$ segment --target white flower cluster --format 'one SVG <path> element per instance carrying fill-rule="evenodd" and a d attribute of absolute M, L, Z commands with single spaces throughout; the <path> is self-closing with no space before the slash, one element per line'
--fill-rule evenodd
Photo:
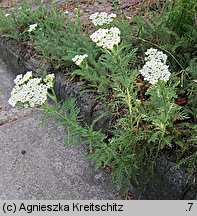
<path fill-rule="evenodd" d="M 53 87 L 54 82 L 55 78 L 55 75 L 53 74 L 48 74 L 48 76 L 47 74 L 43 80 L 45 84 L 46 82 L 46 84 L 48 87 L 49 88 Z"/>
<path fill-rule="evenodd" d="M 33 24 L 29 26 L 28 32 L 33 32 L 31 31 L 35 30 L 35 28 L 36 28 L 38 24 Z"/>
<path fill-rule="evenodd" d="M 22 74 L 18 75 L 14 81 L 15 83 L 16 84 L 11 93 L 11 96 L 8 102 L 12 107 L 15 107 L 18 103 L 22 103 L 23 104 L 25 108 L 29 107 L 34 107 L 40 105 L 41 105 L 47 100 L 48 88 L 49 90 L 52 86 L 53 88 L 54 80 L 54 74 L 50 74 L 48 75 L 43 79 L 44 83 L 42 83 L 42 78 L 32 78 L 32 72 L 27 72 L 23 77 Z"/>
<path fill-rule="evenodd" d="M 99 29 L 90 36 L 90 37 L 92 40 L 94 42 L 99 46 L 105 49 L 112 49 L 114 45 L 117 45 L 120 41 L 120 30 L 116 27 L 112 27 L 109 29 Z"/>
<path fill-rule="evenodd" d="M 93 14 L 89 17 L 89 18 L 94 25 L 97 26 L 102 26 L 104 24 L 108 24 L 112 22 L 116 17 L 116 14 L 112 13 L 108 15 L 106 12 L 97 12 Z"/>
<path fill-rule="evenodd" d="M 145 53 L 146 57 L 145 56 L 145 61 L 151 61 L 153 59 L 159 62 L 163 62 L 165 64 L 167 60 L 167 55 L 162 52 L 163 51 L 158 51 L 157 49 L 152 48 L 148 49 Z"/>
<path fill-rule="evenodd" d="M 28 71 L 24 76 L 21 74 L 17 75 L 14 81 L 14 82 L 16 85 L 20 85 L 24 83 L 30 79 L 31 77 L 32 79 L 32 71 Z"/>
<path fill-rule="evenodd" d="M 86 54 L 82 55 L 77 55 L 73 58 L 72 59 L 72 60 L 75 64 L 79 66 L 86 57 L 88 57 L 88 55 Z"/>
<path fill-rule="evenodd" d="M 145 60 L 146 62 L 142 69 L 141 68 L 140 72 L 143 76 L 145 80 L 152 84 L 154 84 L 158 82 L 158 80 L 162 80 L 167 81 L 169 80 L 170 74 L 168 67 L 170 66 L 166 65 L 167 55 L 166 55 L 162 52 L 155 49 L 151 48 L 147 50 Z"/>

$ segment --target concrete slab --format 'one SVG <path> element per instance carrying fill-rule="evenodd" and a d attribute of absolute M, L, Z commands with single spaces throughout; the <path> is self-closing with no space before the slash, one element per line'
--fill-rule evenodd
<path fill-rule="evenodd" d="M 14 76 L 6 67 L 0 58 L 0 124 L 0 199 L 67 199 L 120 199 L 119 195 L 110 191 L 111 186 L 110 177 L 107 177 L 101 170 L 97 170 L 91 162 L 84 159 L 86 152 L 84 148 L 64 147 L 64 133 L 62 128 L 56 131 L 53 130 L 54 122 L 50 121 L 45 128 L 40 128 L 42 113 L 32 109 L 18 110 L 9 106 L 8 101 L 13 84 Z"/>

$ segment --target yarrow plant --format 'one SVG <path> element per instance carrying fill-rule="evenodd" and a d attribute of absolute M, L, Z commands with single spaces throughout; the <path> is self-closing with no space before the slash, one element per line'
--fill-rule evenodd
<path fill-rule="evenodd" d="M 8 102 L 12 107 L 14 107 L 19 104 L 22 104 L 25 108 L 30 107 L 34 107 L 39 106 L 45 103 L 46 99 L 47 101 L 48 90 L 52 88 L 54 84 L 54 74 L 50 74 L 45 77 L 44 79 L 40 78 L 32 78 L 32 72 L 30 71 L 23 76 L 22 74 L 18 75 L 14 81 L 15 85 L 16 84 L 11 93 L 11 96 Z"/>
<path fill-rule="evenodd" d="M 170 74 L 167 62 L 167 56 L 159 50 L 151 48 L 145 52 L 145 63 L 140 72 L 146 82 L 153 85 L 144 85 L 137 77 L 140 62 L 140 55 L 148 44 L 152 44 L 156 47 L 170 47 L 166 50 L 170 55 L 171 70 L 179 75 L 179 65 L 172 53 L 183 54 L 184 59 L 190 58 L 182 40 L 182 33 L 177 39 L 174 33 L 165 39 L 156 34 L 154 26 L 158 25 L 137 26 L 136 21 L 132 19 L 133 25 L 121 16 L 117 20 L 115 14 L 108 14 L 104 12 L 92 14 L 89 19 L 96 30 L 90 33 L 90 38 L 87 38 L 88 30 L 84 32 L 79 17 L 79 10 L 75 10 L 76 20 L 71 20 L 66 14 L 55 9 L 50 12 L 46 9 L 29 11 L 26 7 L 21 10 L 16 13 L 21 15 L 15 17 L 15 13 L 5 16 L 5 12 L 1 13 L 5 23 L 0 25 L 0 29 L 6 37 L 22 42 L 27 42 L 31 39 L 37 51 L 42 54 L 44 59 L 56 68 L 62 69 L 69 66 L 69 73 L 84 81 L 84 85 L 88 85 L 87 92 L 92 91 L 96 100 L 102 103 L 104 112 L 94 112 L 95 119 L 90 127 L 86 125 L 82 128 L 78 121 L 83 119 L 79 117 L 80 111 L 76 105 L 75 100 L 58 103 L 53 86 L 54 75 L 47 75 L 44 79 L 32 77 L 32 72 L 28 72 L 24 75 L 18 75 L 15 80 L 16 85 L 13 90 L 9 102 L 13 107 L 20 105 L 27 107 L 37 107 L 45 112 L 45 117 L 55 117 L 59 126 L 65 126 L 66 138 L 66 143 L 73 143 L 77 144 L 85 142 L 89 144 L 89 152 L 92 153 L 91 157 L 98 167 L 110 166 L 115 181 L 122 186 L 126 180 L 135 182 L 135 176 L 139 183 L 142 175 L 142 184 L 149 173 L 146 168 L 150 169 L 162 149 L 167 150 L 171 148 L 184 154 L 186 153 L 186 148 L 195 150 L 196 137 L 187 133 L 194 125 L 188 126 L 181 120 L 185 119 L 183 107 L 178 105 L 178 99 L 187 99 L 187 95 L 181 93 L 185 90 L 178 91 L 179 85 L 175 78 L 169 82 Z M 109 123 L 109 133 L 101 133 L 106 130 L 98 131 L 93 130 L 100 120 Z M 192 92 L 188 99 L 192 98 L 195 92 L 189 85 L 186 92 Z M 193 102 L 188 100 L 187 105 L 190 114 Z M 172 44 L 161 42 L 166 39 L 172 38 Z M 191 87 L 197 78 L 191 75 L 192 83 L 188 82 Z M 192 64 L 189 69 L 194 74 L 196 66 Z M 188 46 L 190 55 L 194 53 L 193 46 Z M 146 27 L 150 28 L 143 36 L 143 31 Z M 52 104 L 47 102 L 47 97 L 53 100 Z M 72 60 L 78 67 L 72 68 Z M 196 160 L 194 160 L 194 171 L 196 172 Z M 193 31 L 191 35 L 192 42 L 195 36 Z M 37 33 L 42 26 L 42 34 Z M 192 124 L 197 118 L 193 115 Z M 168 28 L 163 28 L 161 35 Z M 176 24 L 178 28 L 183 25 Z M 193 27 L 194 20 L 191 19 Z M 196 134 L 195 131 L 190 133 Z"/>
<path fill-rule="evenodd" d="M 97 46 L 102 47 L 104 49 L 113 49 L 114 45 L 118 45 L 120 42 L 120 32 L 119 28 L 115 27 L 111 27 L 110 29 L 99 29 L 90 36 L 91 40 L 97 44 Z"/>
<path fill-rule="evenodd" d="M 152 84 L 154 84 L 158 82 L 158 80 L 168 81 L 170 76 L 170 73 L 168 67 L 170 66 L 166 65 L 167 57 L 163 52 L 156 50 L 158 49 L 149 48 L 145 54 L 146 55 L 145 60 L 146 61 L 144 66 L 143 67 L 140 71 L 141 74 L 143 75 L 144 79 L 145 80 Z"/>
<path fill-rule="evenodd" d="M 88 55 L 86 54 L 82 55 L 77 55 L 73 58 L 72 59 L 72 60 L 75 64 L 79 66 L 83 61 L 84 59 L 88 57 Z"/>
<path fill-rule="evenodd" d="M 97 26 L 102 26 L 102 25 L 111 23 L 116 17 L 117 15 L 113 13 L 109 14 L 109 15 L 105 12 L 97 12 L 93 14 L 89 17 L 89 18 L 94 25 Z"/>

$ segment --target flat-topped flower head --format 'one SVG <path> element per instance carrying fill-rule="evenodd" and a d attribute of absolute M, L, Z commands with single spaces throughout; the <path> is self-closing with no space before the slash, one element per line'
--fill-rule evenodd
<path fill-rule="evenodd" d="M 14 81 L 15 84 L 20 85 L 24 83 L 30 79 L 31 77 L 32 79 L 32 71 L 28 71 L 24 76 L 21 74 L 17 75 Z"/>
<path fill-rule="evenodd" d="M 145 61 L 147 61 L 154 60 L 163 62 L 165 64 L 167 60 L 167 55 L 162 52 L 163 51 L 158 51 L 157 49 L 151 48 L 149 49 L 145 52 L 146 58 L 145 56 Z"/>
<path fill-rule="evenodd" d="M 33 24 L 29 26 L 28 32 L 33 32 L 31 31 L 35 30 L 38 25 L 39 24 Z"/>
<path fill-rule="evenodd" d="M 97 44 L 97 46 L 102 47 L 104 49 L 113 49 L 114 45 L 118 45 L 120 42 L 120 31 L 117 27 L 113 27 L 109 29 L 99 29 L 90 36 L 91 40 Z"/>
<path fill-rule="evenodd" d="M 11 96 L 8 102 L 12 107 L 15 107 L 18 103 L 23 104 L 24 107 L 33 107 L 42 105 L 47 99 L 48 89 L 50 89 L 54 84 L 54 74 L 47 75 L 44 79 L 44 83 L 45 82 L 44 84 L 42 78 L 32 78 L 32 72 L 27 72 L 24 76 L 21 74 L 16 76 L 15 83 L 16 84 L 11 93 Z"/>
<path fill-rule="evenodd" d="M 77 55 L 73 58 L 72 59 L 72 60 L 75 64 L 79 66 L 83 61 L 84 59 L 88 57 L 88 55 L 86 54 L 82 55 Z"/>
<path fill-rule="evenodd" d="M 109 14 L 109 15 L 105 12 L 97 12 L 93 14 L 89 17 L 89 18 L 94 25 L 97 26 L 102 26 L 102 25 L 111 23 L 116 17 L 117 15 L 113 13 Z"/>
<path fill-rule="evenodd" d="M 159 50 L 155 49 L 152 48 L 147 50 L 145 60 L 146 61 L 144 66 L 143 67 L 140 71 L 141 74 L 143 75 L 144 79 L 145 80 L 152 84 L 154 84 L 158 82 L 158 80 L 168 81 L 171 74 L 170 73 L 168 68 L 170 67 L 167 64 L 166 66 L 167 56 L 161 51 L 157 51 Z"/>

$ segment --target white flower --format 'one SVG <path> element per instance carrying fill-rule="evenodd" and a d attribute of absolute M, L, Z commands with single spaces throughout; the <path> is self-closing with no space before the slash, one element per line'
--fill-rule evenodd
<path fill-rule="evenodd" d="M 46 87 L 49 89 L 53 87 L 53 83 L 49 82 L 47 84 L 46 82 Z"/>
<path fill-rule="evenodd" d="M 90 36 L 90 37 L 92 40 L 94 42 L 99 46 L 105 49 L 112 49 L 114 45 L 117 45 L 120 41 L 120 31 L 117 27 L 113 27 L 109 29 L 99 29 Z"/>
<path fill-rule="evenodd" d="M 48 88 L 49 90 L 52 86 L 53 88 L 54 80 L 54 74 L 47 75 L 44 79 L 48 82 L 46 84 L 42 83 L 42 79 L 40 78 L 32 78 L 32 72 L 28 72 L 23 76 L 18 74 L 15 80 L 15 84 L 16 84 L 11 93 L 11 96 L 8 102 L 11 106 L 15 107 L 18 103 L 22 103 L 25 107 L 29 107 L 27 106 L 33 107 L 41 105 L 47 100 Z"/>
<path fill-rule="evenodd" d="M 22 79 L 22 74 L 18 74 L 20 75 L 17 75 L 14 81 L 14 83 L 18 84 L 17 83 Z"/>
<path fill-rule="evenodd" d="M 53 83 L 55 78 L 55 75 L 53 74 L 49 74 L 47 75 L 46 75 L 44 79 L 43 79 L 45 83 L 49 83 L 47 82 Z"/>
<path fill-rule="evenodd" d="M 10 14 L 5 14 L 6 17 L 10 16 Z"/>
<path fill-rule="evenodd" d="M 96 26 L 100 26 L 104 24 L 108 24 L 112 22 L 114 19 L 115 17 L 116 19 L 116 14 L 111 13 L 111 14 L 108 15 L 106 12 L 99 12 L 101 13 L 95 12 L 97 13 L 92 14 L 89 18 L 94 25 Z"/>
<path fill-rule="evenodd" d="M 14 81 L 15 84 L 19 85 L 24 83 L 29 80 L 32 76 L 32 71 L 28 71 L 23 77 L 22 74 L 17 75 L 16 79 Z"/>
<path fill-rule="evenodd" d="M 72 60 L 75 64 L 79 66 L 86 57 L 88 57 L 88 55 L 86 54 L 82 55 L 77 55 L 73 58 L 72 59 Z"/>
<path fill-rule="evenodd" d="M 143 76 L 145 80 L 152 84 L 154 84 L 158 82 L 158 80 L 168 81 L 170 76 L 170 73 L 168 67 L 170 66 L 166 65 L 167 55 L 166 56 L 163 52 L 159 51 L 156 49 L 150 48 L 152 49 L 147 50 L 147 52 L 145 53 L 147 56 L 145 59 L 146 62 L 142 69 L 141 68 L 140 72 Z"/>
<path fill-rule="evenodd" d="M 16 99 L 15 101 L 13 97 L 10 97 L 8 101 L 9 104 L 13 107 L 15 107 L 16 103 Z"/>
<path fill-rule="evenodd" d="M 35 28 L 36 28 L 38 24 L 33 24 L 29 26 L 28 32 L 33 32 L 31 31 L 35 30 Z"/>
<path fill-rule="evenodd" d="M 155 60 L 163 62 L 165 64 L 167 60 L 167 55 L 162 52 L 163 51 L 158 51 L 157 49 L 152 48 L 148 49 L 145 53 L 146 57 L 145 56 L 145 61 Z"/>
<path fill-rule="evenodd" d="M 31 77 L 32 79 L 32 71 L 28 71 L 23 77 L 22 81 L 23 79 L 23 83 L 24 82 L 28 81 Z"/>

